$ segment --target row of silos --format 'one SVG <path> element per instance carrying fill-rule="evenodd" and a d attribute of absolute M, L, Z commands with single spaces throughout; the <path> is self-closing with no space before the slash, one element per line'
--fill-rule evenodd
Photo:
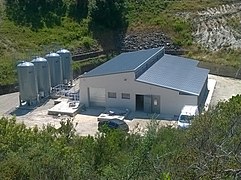
<path fill-rule="evenodd" d="M 20 63 L 17 67 L 19 84 L 20 96 L 20 105 L 22 101 L 28 102 L 29 105 L 35 102 L 38 102 L 40 98 L 49 96 L 51 88 L 63 83 L 67 84 L 72 83 L 72 69 L 71 64 L 72 58 L 71 54 L 68 50 L 62 49 L 54 53 L 50 53 L 45 56 L 45 58 L 38 57 L 34 58 L 31 62 L 24 62 Z"/>

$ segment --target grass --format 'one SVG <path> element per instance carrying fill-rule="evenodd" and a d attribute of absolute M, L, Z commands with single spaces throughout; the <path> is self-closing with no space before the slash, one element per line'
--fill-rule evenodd
<path fill-rule="evenodd" d="M 64 18 L 61 26 L 57 26 L 52 28 L 44 28 L 37 31 L 33 31 L 26 27 L 17 26 L 12 22 L 6 19 L 1 22 L 0 31 L 0 53 L 1 57 L 0 64 L 0 84 L 4 85 L 5 84 L 16 83 L 16 62 L 20 60 L 25 60 L 30 61 L 34 55 L 39 55 L 43 56 L 51 51 L 55 51 L 60 48 L 66 48 L 73 52 L 77 47 L 85 46 L 83 47 L 88 48 L 97 43 L 92 37 L 92 36 L 88 29 L 88 22 L 87 20 L 80 23 L 77 23 L 68 18 Z"/>
<path fill-rule="evenodd" d="M 35 52 L 41 52 L 44 50 L 50 51 L 46 48 L 53 48 L 54 45 L 56 49 L 60 47 L 57 46 L 66 47 L 70 47 L 77 44 L 75 43 L 78 42 L 80 46 L 82 41 L 85 37 L 91 38 L 91 34 L 88 30 L 88 22 L 84 21 L 79 24 L 65 17 L 61 26 L 57 26 L 52 28 L 44 28 L 37 31 L 33 31 L 26 27 L 21 27 L 14 25 L 14 23 L 8 20 L 3 21 L 0 28 L 0 33 L 5 36 L 6 41 L 10 44 L 6 44 L 8 48 L 7 51 L 15 50 L 24 53 L 28 50 Z M 90 42 L 94 44 L 94 41 Z"/>
<path fill-rule="evenodd" d="M 240 67 L 241 63 L 240 61 L 241 55 L 241 50 L 225 49 L 219 50 L 221 51 L 210 52 L 201 48 L 198 46 L 192 46 L 187 56 L 189 57 L 203 61 L 209 62 L 222 65 L 231 66 L 236 68 Z"/>
<path fill-rule="evenodd" d="M 128 0 L 127 3 L 128 11 L 127 18 L 131 27 L 138 27 L 139 30 L 141 26 L 144 30 L 147 27 L 153 26 L 159 29 L 165 33 L 172 38 L 173 42 L 177 45 L 187 48 L 193 44 L 192 33 L 193 28 L 191 22 L 185 20 L 182 14 L 204 10 L 204 8 L 217 6 L 223 4 L 223 0 L 180 0 L 164 1 L 156 0 L 142 1 L 138 1 Z"/>
<path fill-rule="evenodd" d="M 131 0 L 126 0 L 128 14 L 127 15 L 128 20 L 131 25 L 140 24 L 150 24 L 150 21 L 157 18 L 168 21 L 170 20 L 165 18 L 170 17 L 175 17 L 178 13 L 189 12 L 194 12 L 206 9 L 208 7 L 214 7 L 222 4 L 226 1 L 218 0 L 172 0 L 168 1 L 162 0 L 153 0 L 145 1 L 141 0 L 139 1 Z M 170 23 L 167 27 L 171 25 Z"/>
<path fill-rule="evenodd" d="M 241 20 L 241 17 L 237 17 L 237 18 L 232 17 L 227 20 L 227 24 L 231 27 L 237 32 L 239 33 L 239 37 L 240 39 L 241 26 L 241 22 L 240 24 Z"/>
<path fill-rule="evenodd" d="M 149 21 L 151 25 L 158 26 L 158 28 L 171 37 L 173 41 L 176 45 L 185 47 L 191 45 L 193 40 L 192 39 L 192 25 L 188 22 L 178 17 L 174 17 L 164 13 L 161 14 L 161 15 L 157 17 L 152 19 Z"/>
<path fill-rule="evenodd" d="M 78 74 L 79 75 L 80 73 L 84 73 L 84 71 L 94 68 L 105 62 L 109 60 L 115 56 L 114 54 L 110 54 L 106 55 L 102 55 L 98 57 L 86 59 L 85 61 L 77 61 L 73 62 L 72 66 L 73 68 L 74 73 Z"/>

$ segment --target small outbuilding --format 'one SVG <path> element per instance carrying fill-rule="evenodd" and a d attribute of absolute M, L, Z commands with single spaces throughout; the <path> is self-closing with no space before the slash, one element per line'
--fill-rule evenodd
<path fill-rule="evenodd" d="M 153 49 L 143 50 L 132 52 L 123 53 L 92 70 L 82 75 L 80 79 L 80 103 L 84 103 L 86 107 L 95 106 L 110 107 L 123 108 L 127 108 L 133 111 L 143 111 L 149 113 L 166 114 L 174 116 L 179 114 L 184 105 L 198 105 L 199 108 L 202 108 L 205 102 L 208 92 L 207 83 L 209 70 L 197 67 L 199 62 L 195 60 L 171 55 L 165 54 L 164 48 L 155 48 Z"/>

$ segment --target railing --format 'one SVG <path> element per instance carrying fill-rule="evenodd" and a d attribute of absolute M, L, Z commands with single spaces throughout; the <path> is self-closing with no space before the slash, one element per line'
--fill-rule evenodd
<path fill-rule="evenodd" d="M 60 84 L 56 86 L 52 88 L 52 89 L 51 93 L 53 97 L 65 97 L 69 99 L 70 100 L 75 101 L 79 101 L 79 90 L 74 92 L 74 91 L 70 89 L 72 88 L 67 85 L 61 84 Z"/>

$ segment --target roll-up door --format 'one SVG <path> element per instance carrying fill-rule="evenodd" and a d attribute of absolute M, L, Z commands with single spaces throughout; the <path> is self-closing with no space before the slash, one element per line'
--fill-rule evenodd
<path fill-rule="evenodd" d="M 105 106 L 106 104 L 105 93 L 105 89 L 103 88 L 89 88 L 90 105 L 91 106 Z"/>

